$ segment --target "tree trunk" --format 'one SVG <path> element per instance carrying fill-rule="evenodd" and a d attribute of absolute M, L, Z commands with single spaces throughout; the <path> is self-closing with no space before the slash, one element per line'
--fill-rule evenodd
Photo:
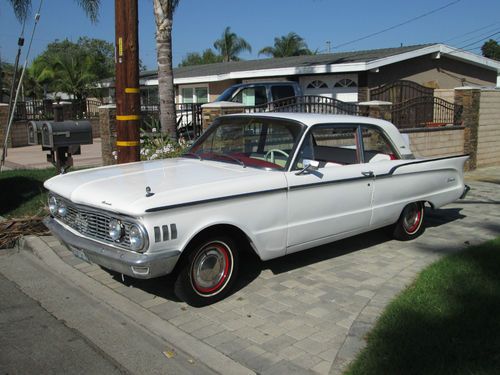
<path fill-rule="evenodd" d="M 154 12 L 156 24 L 156 38 L 158 69 L 158 84 L 160 107 L 160 120 L 162 132 L 167 133 L 171 139 L 177 140 L 176 125 L 175 100 L 175 94 L 173 80 L 172 55 L 172 36 L 173 14 L 172 0 L 154 0 Z"/>

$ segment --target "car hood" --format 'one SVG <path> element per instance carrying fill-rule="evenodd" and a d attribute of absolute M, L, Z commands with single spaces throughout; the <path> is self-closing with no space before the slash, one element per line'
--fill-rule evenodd
<path fill-rule="evenodd" d="M 133 216 L 140 216 L 149 210 L 224 197 L 277 189 L 286 187 L 286 179 L 283 172 L 262 170 L 223 162 L 182 158 L 133 163 L 98 168 L 73 172 L 51 178 L 43 184 L 47 189 L 75 203 Z M 146 187 L 151 189 L 152 196 L 147 197 Z"/>

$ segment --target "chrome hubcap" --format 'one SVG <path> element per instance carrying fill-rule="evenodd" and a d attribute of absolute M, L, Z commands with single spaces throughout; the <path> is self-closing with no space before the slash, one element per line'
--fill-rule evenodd
<path fill-rule="evenodd" d="M 406 231 L 411 234 L 418 230 L 419 228 L 422 214 L 421 209 L 418 204 L 413 204 L 407 208 L 406 213 L 403 220 L 403 224 Z"/>
<path fill-rule="evenodd" d="M 197 292 L 204 294 L 209 294 L 218 291 L 226 282 L 230 273 L 232 265 L 228 248 L 224 244 L 216 242 L 206 245 L 197 255 L 193 263 L 192 276 L 193 285 Z"/>

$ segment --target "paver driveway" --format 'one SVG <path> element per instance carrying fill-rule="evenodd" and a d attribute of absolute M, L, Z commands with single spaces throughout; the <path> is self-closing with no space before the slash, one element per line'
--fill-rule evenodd
<path fill-rule="evenodd" d="M 96 266 L 80 262 L 51 236 L 42 238 L 65 262 L 154 313 L 166 321 L 228 356 L 232 359 L 261 374 L 306 373 L 339 373 L 364 344 L 364 337 L 388 302 L 400 291 L 411 282 L 421 269 L 441 256 L 497 236 L 500 232 L 500 197 L 499 180 L 491 182 L 474 181 L 470 183 L 473 189 L 465 201 L 459 201 L 434 212 L 428 211 L 428 226 L 424 235 L 411 242 L 400 242 L 390 239 L 383 230 L 376 231 L 261 264 L 253 258 L 244 259 L 241 269 L 241 279 L 236 292 L 225 300 L 214 305 L 201 308 L 193 308 L 177 300 L 172 292 L 172 280 L 168 278 L 142 281 L 128 278 L 123 282 L 120 275 L 112 274 Z"/>

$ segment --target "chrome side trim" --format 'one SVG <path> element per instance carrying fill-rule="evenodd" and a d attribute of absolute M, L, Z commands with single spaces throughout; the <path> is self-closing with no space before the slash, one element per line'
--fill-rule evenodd
<path fill-rule="evenodd" d="M 179 250 L 156 252 L 151 254 L 145 253 L 138 253 L 106 245 L 80 236 L 73 233 L 65 228 L 52 217 L 47 217 L 43 221 L 47 228 L 59 239 L 74 253 L 79 251 L 83 253 L 89 261 L 109 269 L 135 278 L 147 279 L 165 275 L 172 272 L 181 254 Z M 147 268 L 147 273 L 143 270 Z M 133 268 L 137 268 L 135 272 Z"/>
<path fill-rule="evenodd" d="M 280 188 L 268 190 L 247 193 L 239 194 L 228 196 L 214 198 L 202 200 L 183 203 L 166 206 L 155 207 L 151 208 L 145 210 L 145 212 L 156 212 L 171 209 L 190 206 L 196 205 L 216 202 L 225 200 L 241 198 L 253 196 L 257 195 L 274 193 L 283 192 L 287 192 L 288 188 Z"/>

